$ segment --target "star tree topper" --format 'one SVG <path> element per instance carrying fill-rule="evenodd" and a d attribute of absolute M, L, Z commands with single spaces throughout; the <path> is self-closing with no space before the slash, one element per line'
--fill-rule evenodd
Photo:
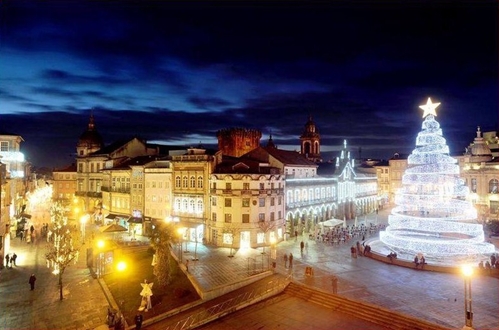
<path fill-rule="evenodd" d="M 436 113 L 435 109 L 441 104 L 439 103 L 432 103 L 431 98 L 428 98 L 426 105 L 423 105 L 419 106 L 420 108 L 424 110 L 423 117 L 424 118 L 428 115 L 432 115 L 437 116 Z"/>

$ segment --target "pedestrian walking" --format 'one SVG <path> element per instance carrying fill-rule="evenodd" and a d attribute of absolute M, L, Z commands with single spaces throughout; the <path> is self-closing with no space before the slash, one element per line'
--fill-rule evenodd
<path fill-rule="evenodd" d="M 30 276 L 28 283 L 29 282 L 31 289 L 32 292 L 35 288 L 36 277 L 34 273 Z"/>
<path fill-rule="evenodd" d="M 289 268 L 292 268 L 293 264 L 293 256 L 291 252 L 289 255 Z"/>
<path fill-rule="evenodd" d="M 338 278 L 335 276 L 332 277 L 332 282 L 333 294 L 337 294 L 337 292 Z"/>
<path fill-rule="evenodd" d="M 288 255 L 285 253 L 283 257 L 285 265 L 285 268 L 287 268 L 288 259 Z"/>
<path fill-rule="evenodd" d="M 12 257 L 11 258 L 11 265 L 14 264 L 12 265 L 16 266 L 16 261 L 17 257 L 16 253 L 13 253 Z"/>
<path fill-rule="evenodd" d="M 189 272 L 189 261 L 187 258 L 185 263 L 186 269 L 186 271 Z"/>
<path fill-rule="evenodd" d="M 24 237 L 24 232 L 22 229 L 20 232 L 20 241 L 23 241 Z"/>
<path fill-rule="evenodd" d="M 137 313 L 134 320 L 135 320 L 136 330 L 140 330 L 142 325 L 143 319 L 143 315 L 139 313 Z"/>
<path fill-rule="evenodd" d="M 10 258 L 9 254 L 6 254 L 5 258 L 6 264 L 6 268 L 9 268 Z"/>
<path fill-rule="evenodd" d="M 300 246 L 300 250 L 303 255 L 303 250 L 305 245 L 303 241 L 301 241 Z"/>

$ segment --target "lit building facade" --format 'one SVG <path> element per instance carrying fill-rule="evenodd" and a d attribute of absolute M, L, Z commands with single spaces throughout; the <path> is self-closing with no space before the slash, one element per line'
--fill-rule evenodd
<path fill-rule="evenodd" d="M 494 158 L 488 141 L 483 137 L 479 126 L 474 141 L 466 150 L 465 155 L 457 157 L 460 170 L 460 175 L 464 180 L 470 191 L 470 198 L 477 209 L 479 216 L 479 220 L 483 221 L 489 219 L 494 219 L 499 220 L 499 157 Z M 491 145 L 494 149 L 494 144 Z"/>
<path fill-rule="evenodd" d="M 171 161 L 173 168 L 172 196 L 173 204 L 173 209 L 170 216 L 176 220 L 178 228 L 185 228 L 182 240 L 201 243 L 206 241 L 207 228 L 206 225 L 210 216 L 210 209 L 209 207 L 210 195 L 209 185 L 210 175 L 213 171 L 215 156 L 205 149 L 201 148 L 189 148 L 186 154 L 180 155 L 173 155 Z"/>
<path fill-rule="evenodd" d="M 227 156 L 223 157 L 217 165 L 210 179 L 211 211 L 211 218 L 208 225 L 209 240 L 213 245 L 237 248 L 250 248 L 264 247 L 284 239 L 285 225 L 284 217 L 285 209 L 284 192 L 285 180 L 281 170 L 271 165 L 267 162 L 260 162 L 247 154 L 239 158 Z"/>
<path fill-rule="evenodd" d="M 18 219 L 24 211 L 26 205 L 25 196 L 27 188 L 25 180 L 27 168 L 24 155 L 20 150 L 21 144 L 24 140 L 21 136 L 5 132 L 0 132 L 0 246 L 1 244 L 0 255 L 2 258 L 0 265 L 3 265 L 5 253 L 9 253 L 11 236 L 15 238 L 17 223 Z"/>

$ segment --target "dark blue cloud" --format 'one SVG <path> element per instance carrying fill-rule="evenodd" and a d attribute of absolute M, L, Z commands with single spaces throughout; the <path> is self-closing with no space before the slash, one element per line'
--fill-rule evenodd
<path fill-rule="evenodd" d="M 413 149 L 422 118 L 418 107 L 429 96 L 441 104 L 437 117 L 453 153 L 462 150 L 472 141 L 477 125 L 484 130 L 497 130 L 498 98 L 497 4 L 493 2 L 404 1 L 381 4 L 377 2 L 229 2 L 101 1 L 34 1 L 8 0 L 1 4 L 0 54 L 0 127 L 22 135 L 29 159 L 37 165 L 61 166 L 69 162 L 78 138 L 86 127 L 90 111 L 94 112 L 98 130 L 107 142 L 136 135 L 147 139 L 189 145 L 201 142 L 206 145 L 216 145 L 216 130 L 228 127 L 244 127 L 261 129 L 266 140 L 271 132 L 277 144 L 292 149 L 298 149 L 300 136 L 308 116 L 312 115 L 321 134 L 323 150 L 335 150 L 346 138 L 354 151 L 362 146 L 363 156 L 385 158 L 396 152 L 406 153 Z"/>

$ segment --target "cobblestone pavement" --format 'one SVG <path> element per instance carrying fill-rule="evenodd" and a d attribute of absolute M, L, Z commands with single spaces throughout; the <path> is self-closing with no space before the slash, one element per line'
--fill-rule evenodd
<path fill-rule="evenodd" d="M 433 272 L 390 265 L 365 257 L 351 258 L 350 247 L 357 242 L 355 240 L 337 245 L 331 245 L 317 242 L 306 237 L 299 236 L 280 243 L 277 247 L 277 271 L 284 274 L 292 274 L 294 281 L 324 290 L 332 292 L 332 284 L 331 279 L 333 275 L 338 277 L 338 294 L 348 298 L 375 304 L 389 309 L 451 328 L 462 328 L 465 322 L 464 311 L 464 281 L 462 276 L 458 274 Z M 222 282 L 237 281 L 244 274 L 244 270 L 251 271 L 251 267 L 256 260 L 256 268 L 269 263 L 270 250 L 267 248 L 265 256 L 261 254 L 262 250 L 239 251 L 233 259 L 227 258 L 229 251 L 224 249 L 212 249 L 202 246 L 198 253 L 199 261 L 190 262 L 189 270 L 204 288 L 218 285 Z M 473 325 L 475 329 L 499 329 L 499 278 L 477 275 L 472 279 L 473 305 Z M 386 223 L 389 210 L 385 210 L 375 214 L 357 220 L 359 224 L 363 222 L 372 223 Z M 293 268 L 285 268 L 283 257 L 284 253 L 294 255 Z M 314 276 L 305 275 L 306 267 L 312 267 Z M 238 263 L 238 272 L 230 272 L 233 263 Z M 301 254 L 300 244 L 302 240 L 307 244 Z M 373 233 L 371 237 L 366 235 L 366 239 L 377 237 L 379 233 Z M 346 223 L 353 225 L 353 220 Z"/>
<path fill-rule="evenodd" d="M 302 254 L 300 250 L 301 237 L 282 242 L 277 245 L 277 272 L 284 274 L 292 274 L 294 281 L 332 292 L 331 275 L 338 276 L 338 294 L 385 307 L 403 313 L 456 329 L 464 326 L 464 289 L 463 278 L 457 274 L 439 273 L 400 267 L 383 263 L 365 257 L 351 258 L 350 253 L 351 242 L 331 246 L 303 238 L 307 245 Z M 91 277 L 83 258 L 76 264 L 69 267 L 64 276 L 64 301 L 59 301 L 57 278 L 46 267 L 44 258 L 45 242 L 28 243 L 12 240 L 10 251 L 18 255 L 18 266 L 0 271 L 0 328 L 13 329 L 93 329 L 105 323 L 106 310 L 110 303 L 98 281 Z M 201 288 L 205 290 L 241 280 L 250 274 L 269 267 L 271 251 L 267 248 L 264 255 L 262 249 L 236 250 L 233 257 L 229 257 L 230 249 L 217 248 L 189 243 L 186 248 L 191 252 L 182 254 L 182 260 L 190 259 L 189 272 Z M 499 280 L 493 277 L 475 276 L 472 281 L 473 299 L 473 326 L 477 329 L 499 329 L 498 307 L 499 303 Z M 370 215 L 364 222 L 386 222 L 387 210 L 378 215 Z M 283 254 L 292 252 L 294 256 L 293 268 L 284 268 Z M 28 281 L 31 272 L 37 275 L 36 289 L 30 292 Z M 313 267 L 314 276 L 305 275 L 305 267 Z M 262 318 L 255 313 L 255 319 Z"/>
<path fill-rule="evenodd" d="M 92 329 L 105 323 L 105 319 L 108 303 L 102 289 L 97 280 L 93 279 L 85 265 L 85 257 L 80 257 L 77 265 L 69 265 L 63 277 L 63 302 L 59 298 L 58 278 L 46 267 L 45 254 L 46 243 L 41 239 L 33 243 L 27 243 L 16 239 L 11 241 L 10 252 L 18 254 L 17 265 L 9 269 L 5 268 L 0 271 L 0 328 L 5 329 Z M 31 291 L 27 280 L 33 272 L 36 277 L 35 290 Z"/>

